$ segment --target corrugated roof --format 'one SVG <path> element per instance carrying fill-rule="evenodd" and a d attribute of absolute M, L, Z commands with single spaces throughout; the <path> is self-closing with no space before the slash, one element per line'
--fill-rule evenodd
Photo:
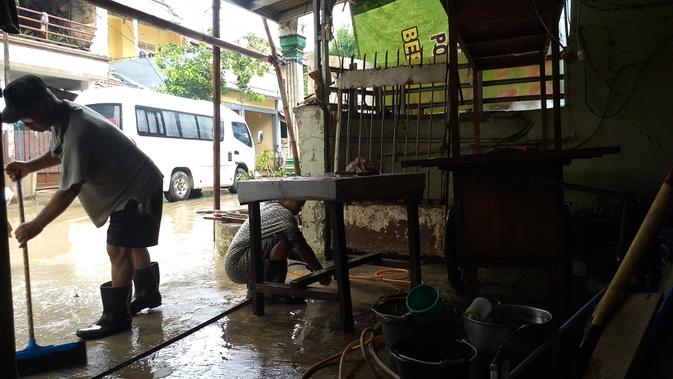
<path fill-rule="evenodd" d="M 309 0 L 224 0 L 228 2 L 235 4 L 270 20 L 277 22 L 291 20 L 312 12 L 313 8 L 312 7 L 313 1 Z"/>

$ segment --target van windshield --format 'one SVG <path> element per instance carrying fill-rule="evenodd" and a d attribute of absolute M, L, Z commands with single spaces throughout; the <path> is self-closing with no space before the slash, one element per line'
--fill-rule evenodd
<path fill-rule="evenodd" d="M 101 115 L 111 123 L 120 129 L 122 129 L 121 120 L 121 108 L 120 104 L 89 104 L 87 106 Z"/>

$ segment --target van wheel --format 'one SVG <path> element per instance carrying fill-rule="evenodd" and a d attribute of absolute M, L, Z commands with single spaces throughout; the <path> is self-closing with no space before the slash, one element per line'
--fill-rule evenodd
<path fill-rule="evenodd" d="M 247 171 L 241 167 L 237 167 L 236 172 L 234 177 L 234 181 L 233 183 L 228 189 L 230 193 L 235 194 L 238 192 L 238 184 L 241 177 L 247 173 Z"/>
<path fill-rule="evenodd" d="M 171 177 L 169 192 L 169 201 L 174 202 L 188 199 L 192 188 L 192 183 L 190 178 L 187 174 L 182 171 L 175 171 Z"/>

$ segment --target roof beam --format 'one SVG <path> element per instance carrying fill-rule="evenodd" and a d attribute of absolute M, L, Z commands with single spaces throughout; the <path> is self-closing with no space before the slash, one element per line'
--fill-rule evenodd
<path fill-rule="evenodd" d="M 141 11 L 137 9 L 126 6 L 111 0 L 84 0 L 94 5 L 117 13 L 131 18 L 151 24 L 163 29 L 169 30 L 188 37 L 231 51 L 256 59 L 264 61 L 270 61 L 270 56 L 256 51 L 238 46 L 214 37 L 194 30 Z"/>
<path fill-rule="evenodd" d="M 282 1 L 284 0 L 254 0 L 250 2 L 251 4 L 249 8 L 249 10 L 254 11 L 258 10 L 258 9 L 273 5 Z"/>
<path fill-rule="evenodd" d="M 258 15 L 266 18 L 275 22 L 278 22 L 278 14 L 265 9 L 257 9 L 254 13 Z M 251 12 L 254 12 L 251 8 L 251 4 L 250 0 L 224 0 L 230 3 L 234 4 L 242 8 Z"/>

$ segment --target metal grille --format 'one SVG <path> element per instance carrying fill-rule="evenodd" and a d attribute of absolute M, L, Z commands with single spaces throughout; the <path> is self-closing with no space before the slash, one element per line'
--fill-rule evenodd
<path fill-rule="evenodd" d="M 359 63 L 352 58 L 340 61 L 339 67 L 335 69 L 337 78 L 332 99 L 336 106 L 336 126 L 334 130 L 334 172 L 344 171 L 347 164 L 357 158 L 366 159 L 382 173 L 417 172 L 425 173 L 427 182 L 424 200 L 431 203 L 446 203 L 448 189 L 446 173 L 435 168 L 401 168 L 401 161 L 427 158 L 448 157 L 451 134 L 448 129 L 448 69 L 446 55 L 434 56 L 424 65 L 422 55 L 416 64 L 397 52 L 393 57 L 387 52 L 381 55 L 376 54 L 370 59 L 365 55 Z M 505 95 L 483 99 L 484 108 L 488 110 L 521 109 L 540 108 L 540 93 L 521 96 L 507 96 L 508 91 L 499 91 Z M 473 107 L 473 72 L 467 64 L 460 64 L 459 71 L 460 91 L 457 99 L 462 113 L 471 112 Z M 481 86 L 498 89 L 524 83 L 540 83 L 540 78 L 532 72 L 529 77 L 484 81 Z M 460 138 L 464 148 L 474 146 L 474 138 Z M 547 94 L 551 93 L 551 77 L 547 76 L 545 81 L 548 87 Z"/>

